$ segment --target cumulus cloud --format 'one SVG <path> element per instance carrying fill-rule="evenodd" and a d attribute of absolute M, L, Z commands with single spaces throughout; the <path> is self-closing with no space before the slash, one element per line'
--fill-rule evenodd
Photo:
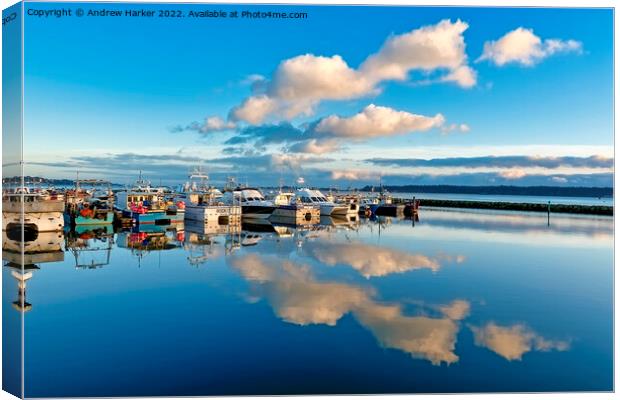
<path fill-rule="evenodd" d="M 370 104 L 358 113 L 348 117 L 331 115 L 297 127 L 288 122 L 281 122 L 277 124 L 266 124 L 246 127 L 240 130 L 224 143 L 228 145 L 252 142 L 258 149 L 271 144 L 286 144 L 283 150 L 287 152 L 320 154 L 341 149 L 343 142 L 368 140 L 373 138 L 427 131 L 433 128 L 443 128 L 445 123 L 444 115 L 426 116 Z M 446 129 L 465 131 L 470 128 L 464 124 L 454 124 Z"/>
<path fill-rule="evenodd" d="M 406 33 L 389 37 L 377 53 L 371 54 L 357 69 L 352 67 L 339 55 L 326 56 L 306 54 L 283 60 L 277 67 L 270 80 L 260 80 L 261 84 L 255 89 L 253 94 L 231 110 L 230 117 L 233 121 L 242 121 L 252 124 L 259 124 L 271 116 L 287 119 L 291 119 L 299 115 L 312 115 L 317 104 L 326 100 L 343 100 L 360 98 L 380 93 L 380 83 L 387 81 L 404 81 L 412 71 L 421 71 L 427 73 L 437 72 L 443 75 L 434 81 L 451 82 L 466 88 L 474 86 L 476 82 L 476 72 L 468 66 L 463 34 L 469 25 L 462 21 L 441 20 L 438 24 L 421 27 Z"/>
<path fill-rule="evenodd" d="M 498 66 L 502 66 L 506 64 L 513 63 L 520 64 L 524 66 L 531 66 L 544 59 L 555 54 L 572 52 L 579 53 L 582 51 L 582 43 L 574 40 L 547 39 L 543 40 L 530 29 L 520 27 L 507 33 L 497 40 L 485 42 L 483 52 L 477 61 L 489 60 Z"/>
<path fill-rule="evenodd" d="M 465 51 L 464 31 L 468 29 L 468 24 L 460 20 L 453 22 L 449 20 L 442 20 L 438 24 L 421 27 L 404 34 L 392 36 L 386 40 L 382 47 L 377 53 L 372 55 L 361 65 L 360 70 L 364 76 L 374 82 L 386 80 L 405 80 L 411 70 L 430 71 L 440 69 L 456 70 L 465 65 L 467 58 Z"/>
<path fill-rule="evenodd" d="M 456 82 L 460 86 L 466 88 L 472 87 L 476 84 L 477 80 L 477 72 L 470 67 L 465 65 L 463 65 L 453 70 L 449 73 L 441 78 L 439 79 L 444 82 Z"/>
<path fill-rule="evenodd" d="M 329 134 L 338 137 L 342 137 L 359 140 L 374 137 L 385 136 L 424 131 L 443 125 L 445 120 L 441 113 L 431 117 L 409 113 L 404 111 L 398 111 L 388 107 L 375 106 L 374 104 L 370 104 L 359 113 L 350 117 L 342 117 L 334 115 L 321 119 L 314 129 L 318 133 Z"/>
<path fill-rule="evenodd" d="M 510 326 L 501 326 L 491 322 L 481 327 L 469 326 L 473 333 L 476 345 L 487 348 L 510 361 L 522 359 L 523 354 L 532 351 L 566 351 L 569 347 L 569 341 L 564 341 L 548 340 L 538 334 L 523 324 L 518 324 Z"/>
<path fill-rule="evenodd" d="M 265 95 L 250 96 L 240 104 L 232 109 L 229 114 L 229 119 L 236 121 L 244 121 L 253 124 L 258 124 L 262 122 L 267 115 L 277 110 L 278 106 L 275 100 Z"/>

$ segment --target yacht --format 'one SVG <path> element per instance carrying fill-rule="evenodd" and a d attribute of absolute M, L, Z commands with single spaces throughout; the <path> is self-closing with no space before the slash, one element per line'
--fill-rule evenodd
<path fill-rule="evenodd" d="M 275 204 L 271 201 L 266 200 L 260 190 L 256 188 L 244 187 L 238 187 L 236 188 L 225 192 L 223 198 L 222 197 L 224 204 L 231 205 L 241 205 L 242 217 L 248 219 L 268 219 L 276 208 Z"/>
<path fill-rule="evenodd" d="M 296 193 L 296 201 L 303 204 L 317 206 L 320 208 L 320 215 L 325 216 L 345 216 L 350 208 L 346 205 L 337 204 L 328 200 L 325 195 L 318 190 L 314 190 L 306 188 L 299 188 Z"/>
<path fill-rule="evenodd" d="M 273 201 L 276 207 L 270 219 L 273 221 L 291 222 L 300 223 L 312 222 L 317 223 L 320 218 L 320 208 L 318 205 L 306 204 L 297 200 L 294 192 L 282 191 L 281 189 L 278 194 L 276 194 Z"/>

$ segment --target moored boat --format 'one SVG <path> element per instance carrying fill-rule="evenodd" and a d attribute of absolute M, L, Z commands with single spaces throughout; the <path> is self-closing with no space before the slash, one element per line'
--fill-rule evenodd
<path fill-rule="evenodd" d="M 92 179 L 84 180 L 76 179 L 75 188 L 65 191 L 65 198 L 66 203 L 65 210 L 65 223 L 70 226 L 91 225 L 99 225 L 112 224 L 114 221 L 114 195 L 111 188 L 111 182 L 103 180 Z"/>
<path fill-rule="evenodd" d="M 276 222 L 299 224 L 314 223 L 318 223 L 320 219 L 320 207 L 310 204 L 306 204 L 297 201 L 295 193 L 291 192 L 285 192 L 281 190 L 274 198 L 274 203 L 276 208 L 269 220 Z"/>
<path fill-rule="evenodd" d="M 155 189 L 150 186 L 150 182 L 145 180 L 141 176 L 132 188 L 117 193 L 115 197 L 115 209 L 122 212 L 123 217 L 134 219 L 138 225 L 145 224 L 166 225 L 179 223 L 183 222 L 185 214 L 185 204 L 181 201 L 175 202 L 165 198 L 165 194 L 162 188 Z"/>
<path fill-rule="evenodd" d="M 299 188 L 296 193 L 296 201 L 302 204 L 310 205 L 320 207 L 320 216 L 345 216 L 348 211 L 348 207 L 345 205 L 335 203 L 328 200 L 325 195 L 318 190 L 314 190 L 307 188 Z"/>
<path fill-rule="evenodd" d="M 3 199 L 2 203 L 3 207 L 2 230 L 8 232 L 9 237 L 13 236 L 21 238 L 23 227 L 23 233 L 26 238 L 36 238 L 39 232 L 51 232 L 62 231 L 64 227 L 64 220 L 63 216 L 64 206 L 64 196 L 53 189 L 47 189 L 24 187 L 19 187 L 15 188 L 7 188 L 3 190 Z"/>
<path fill-rule="evenodd" d="M 243 219 L 266 219 L 270 217 L 276 208 L 273 202 L 266 200 L 260 190 L 256 188 L 244 187 L 239 187 L 225 192 L 223 198 L 223 203 L 227 205 L 241 205 L 242 215 Z"/>
<path fill-rule="evenodd" d="M 189 176 L 189 181 L 184 185 L 180 196 L 185 199 L 185 218 L 189 220 L 222 224 L 235 224 L 240 222 L 242 212 L 241 205 L 232 203 L 226 205 L 222 200 L 223 195 L 221 191 L 212 186 L 208 185 L 208 175 L 200 169 L 195 169 Z"/>

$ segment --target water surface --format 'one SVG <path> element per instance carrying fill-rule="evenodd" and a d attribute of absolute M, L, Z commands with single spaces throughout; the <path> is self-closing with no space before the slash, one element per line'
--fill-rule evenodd
<path fill-rule="evenodd" d="M 604 217 L 553 215 L 548 222 L 546 214 L 425 208 L 417 221 L 389 218 L 353 222 L 323 219 L 321 226 L 301 227 L 244 224 L 243 229 L 198 226 L 160 227 L 141 232 L 81 231 L 43 237 L 39 255 L 31 260 L 36 267 L 27 285 L 26 301 L 33 306 L 25 314 L 25 369 L 26 397 L 93 396 L 435 392 L 612 390 L 613 219 Z M 20 314 L 9 303 L 17 298 L 17 286 L 4 292 L 3 313 Z M 6 265 L 3 269 L 5 281 L 16 283 Z"/>

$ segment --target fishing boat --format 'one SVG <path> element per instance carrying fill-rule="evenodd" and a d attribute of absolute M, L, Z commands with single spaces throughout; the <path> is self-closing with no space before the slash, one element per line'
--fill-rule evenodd
<path fill-rule="evenodd" d="M 208 222 L 220 224 L 236 224 L 240 222 L 242 213 L 242 208 L 240 204 L 234 204 L 234 201 L 229 204 L 225 204 L 222 200 L 223 195 L 221 191 L 212 186 L 208 185 L 208 175 L 202 169 L 198 168 L 192 171 L 189 176 L 189 180 L 182 188 L 181 195 L 185 202 L 185 218 L 189 220 Z"/>
<path fill-rule="evenodd" d="M 66 206 L 65 204 L 65 224 L 70 226 L 93 225 L 111 225 L 114 221 L 114 194 L 111 187 L 111 182 L 105 180 L 89 179 L 84 180 L 76 179 L 75 188 L 67 190 L 65 193 Z"/>
<path fill-rule="evenodd" d="M 273 202 L 266 200 L 260 190 L 256 188 L 246 187 L 238 187 L 234 189 L 225 191 L 224 195 L 222 199 L 224 204 L 229 205 L 241 205 L 242 215 L 243 219 L 265 219 L 269 218 L 276 208 Z"/>
<path fill-rule="evenodd" d="M 396 216 L 404 214 L 405 204 L 394 204 L 392 197 L 387 191 L 381 190 L 379 197 L 379 202 L 376 206 L 372 211 L 373 214 L 379 216 Z"/>
<path fill-rule="evenodd" d="M 302 204 L 314 206 L 319 206 L 321 216 L 346 216 L 348 211 L 348 205 L 337 204 L 328 200 L 324 194 L 320 191 L 307 188 L 301 188 L 296 190 L 296 201 Z"/>
<path fill-rule="evenodd" d="M 121 211 L 124 218 L 131 218 L 139 225 L 149 224 L 162 225 L 166 225 L 182 223 L 185 215 L 185 205 L 183 201 L 177 201 L 176 203 L 171 199 L 167 199 L 163 189 L 161 188 L 152 188 L 150 182 L 143 179 L 140 172 L 140 177 L 132 188 L 117 193 L 115 197 L 115 209 Z"/>
<path fill-rule="evenodd" d="M 24 186 L 13 188 L 8 187 L 3 190 L 2 229 L 7 232 L 8 236 L 21 239 L 23 227 L 23 237 L 35 239 L 40 232 L 53 232 L 62 231 L 64 227 L 64 220 L 63 216 L 64 206 L 64 196 L 54 189 L 46 189 Z"/>

